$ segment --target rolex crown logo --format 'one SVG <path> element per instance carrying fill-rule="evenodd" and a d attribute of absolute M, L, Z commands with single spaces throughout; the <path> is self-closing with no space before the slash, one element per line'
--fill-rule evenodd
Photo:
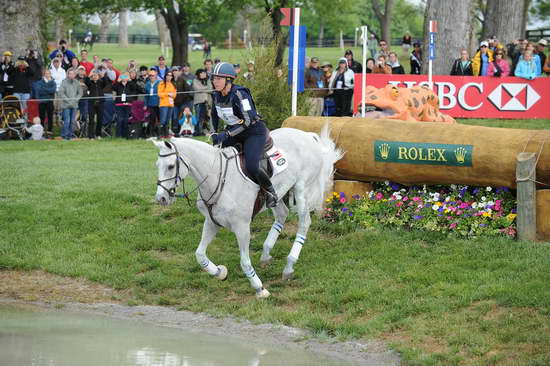
<path fill-rule="evenodd" d="M 389 156 L 390 148 L 389 144 L 385 143 L 379 146 L 380 156 L 381 154 L 382 159 L 386 160 Z"/>
<path fill-rule="evenodd" d="M 460 147 L 455 150 L 454 149 L 456 159 L 459 164 L 463 164 L 465 161 L 465 159 L 467 154 L 467 150 L 462 147 Z"/>

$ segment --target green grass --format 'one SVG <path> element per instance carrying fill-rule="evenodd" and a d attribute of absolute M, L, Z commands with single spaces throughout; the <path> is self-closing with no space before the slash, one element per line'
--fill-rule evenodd
<path fill-rule="evenodd" d="M 229 279 L 222 283 L 205 274 L 196 262 L 194 252 L 200 239 L 203 218 L 194 207 L 189 208 L 183 200 L 166 208 L 155 205 L 153 198 L 156 188 L 156 149 L 150 142 L 105 139 L 100 141 L 81 141 L 1 142 L 0 231 L 0 269 L 32 270 L 39 269 L 63 276 L 80 277 L 130 292 L 130 304 L 162 304 L 219 316 L 232 315 L 258 322 L 270 322 L 307 328 L 320 337 L 382 339 L 398 350 L 408 365 L 459 365 L 521 364 L 546 365 L 550 363 L 550 244 L 519 242 L 502 239 L 459 240 L 424 232 L 379 231 L 336 232 L 318 220 L 314 220 L 292 282 L 284 284 L 280 277 L 295 234 L 296 218 L 292 216 L 273 253 L 275 260 L 269 268 L 256 270 L 273 296 L 266 301 L 257 301 L 240 268 L 236 239 L 224 229 L 209 247 L 209 256 L 215 263 L 228 265 Z M 264 214 L 255 219 L 252 229 L 251 255 L 254 264 L 258 265 L 263 241 L 271 224 L 271 216 Z"/>
<path fill-rule="evenodd" d="M 158 57 L 161 53 L 160 45 L 130 45 L 128 49 L 123 49 L 114 44 L 96 44 L 90 53 L 89 58 L 91 59 L 94 55 L 98 55 L 100 59 L 104 57 L 109 57 L 113 59 L 117 68 L 125 69 L 129 60 L 134 59 L 138 65 L 145 65 L 149 66 L 156 65 Z M 240 63 L 243 70 L 246 68 L 246 62 L 250 57 L 249 51 L 245 49 L 235 49 L 233 50 L 213 48 L 211 59 L 219 58 L 223 61 L 234 63 Z M 307 57 L 319 57 L 321 62 L 330 62 L 336 68 L 338 59 L 343 57 L 344 51 L 339 48 L 307 48 Z M 202 51 L 189 52 L 189 60 L 192 70 L 202 67 L 203 60 L 204 60 Z M 402 58 L 401 49 L 395 48 L 405 69 L 408 74 L 410 68 L 408 57 Z M 357 61 L 361 62 L 362 58 L 362 48 L 351 48 Z M 285 57 L 283 63 L 286 64 L 288 57 L 288 53 L 285 53 Z M 171 57 L 166 62 L 171 64 Z"/>

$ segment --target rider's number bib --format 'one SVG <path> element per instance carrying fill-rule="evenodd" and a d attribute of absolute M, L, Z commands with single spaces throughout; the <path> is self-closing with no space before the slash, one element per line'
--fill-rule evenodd
<path fill-rule="evenodd" d="M 240 120 L 237 116 L 234 115 L 232 107 L 224 107 L 216 106 L 216 110 L 219 117 L 225 121 L 228 125 L 232 125 L 237 124 L 241 121 Z"/>

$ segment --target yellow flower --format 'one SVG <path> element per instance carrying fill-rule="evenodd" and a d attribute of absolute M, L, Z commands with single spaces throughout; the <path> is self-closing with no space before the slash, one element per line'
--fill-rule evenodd
<path fill-rule="evenodd" d="M 450 209 L 446 209 L 445 208 L 444 213 L 446 213 L 450 212 Z"/>
<path fill-rule="evenodd" d="M 442 203 L 440 202 L 436 202 L 437 207 L 438 206 L 442 206 Z"/>
<path fill-rule="evenodd" d="M 482 216 L 485 217 L 491 217 L 491 214 L 488 212 L 483 212 Z"/>
<path fill-rule="evenodd" d="M 329 199 L 328 197 L 326 200 L 327 203 L 330 203 L 331 201 L 330 197 Z"/>
<path fill-rule="evenodd" d="M 507 215 L 506 218 L 510 221 L 512 221 L 510 222 L 514 221 L 517 216 L 517 214 L 516 214 L 511 213 Z"/>

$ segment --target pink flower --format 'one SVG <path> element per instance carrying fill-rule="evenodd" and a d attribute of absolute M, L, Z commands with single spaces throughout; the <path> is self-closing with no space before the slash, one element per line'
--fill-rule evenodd
<path fill-rule="evenodd" d="M 342 197 L 343 198 L 340 198 L 339 202 L 341 203 L 345 203 L 346 201 L 346 199 Z"/>
<path fill-rule="evenodd" d="M 381 200 L 383 198 L 383 194 L 379 192 L 378 192 L 375 197 L 377 200 Z"/>
<path fill-rule="evenodd" d="M 404 201 L 408 201 L 409 199 L 407 196 L 403 197 L 402 201 L 403 200 Z"/>
<path fill-rule="evenodd" d="M 399 202 L 396 202 L 395 206 L 398 207 L 399 207 L 403 206 L 403 202 L 401 201 L 397 201 Z"/>
<path fill-rule="evenodd" d="M 413 197 L 412 200 L 416 202 L 421 200 L 421 198 L 417 196 Z"/>
<path fill-rule="evenodd" d="M 468 208 L 469 205 L 467 205 L 469 204 L 464 202 L 460 204 L 459 208 L 462 209 Z"/>
<path fill-rule="evenodd" d="M 451 223 L 449 227 L 451 229 L 455 229 L 457 225 L 456 223 Z"/>
<path fill-rule="evenodd" d="M 459 210 L 455 213 L 458 215 L 462 215 L 463 213 L 463 211 L 461 210 Z"/>

